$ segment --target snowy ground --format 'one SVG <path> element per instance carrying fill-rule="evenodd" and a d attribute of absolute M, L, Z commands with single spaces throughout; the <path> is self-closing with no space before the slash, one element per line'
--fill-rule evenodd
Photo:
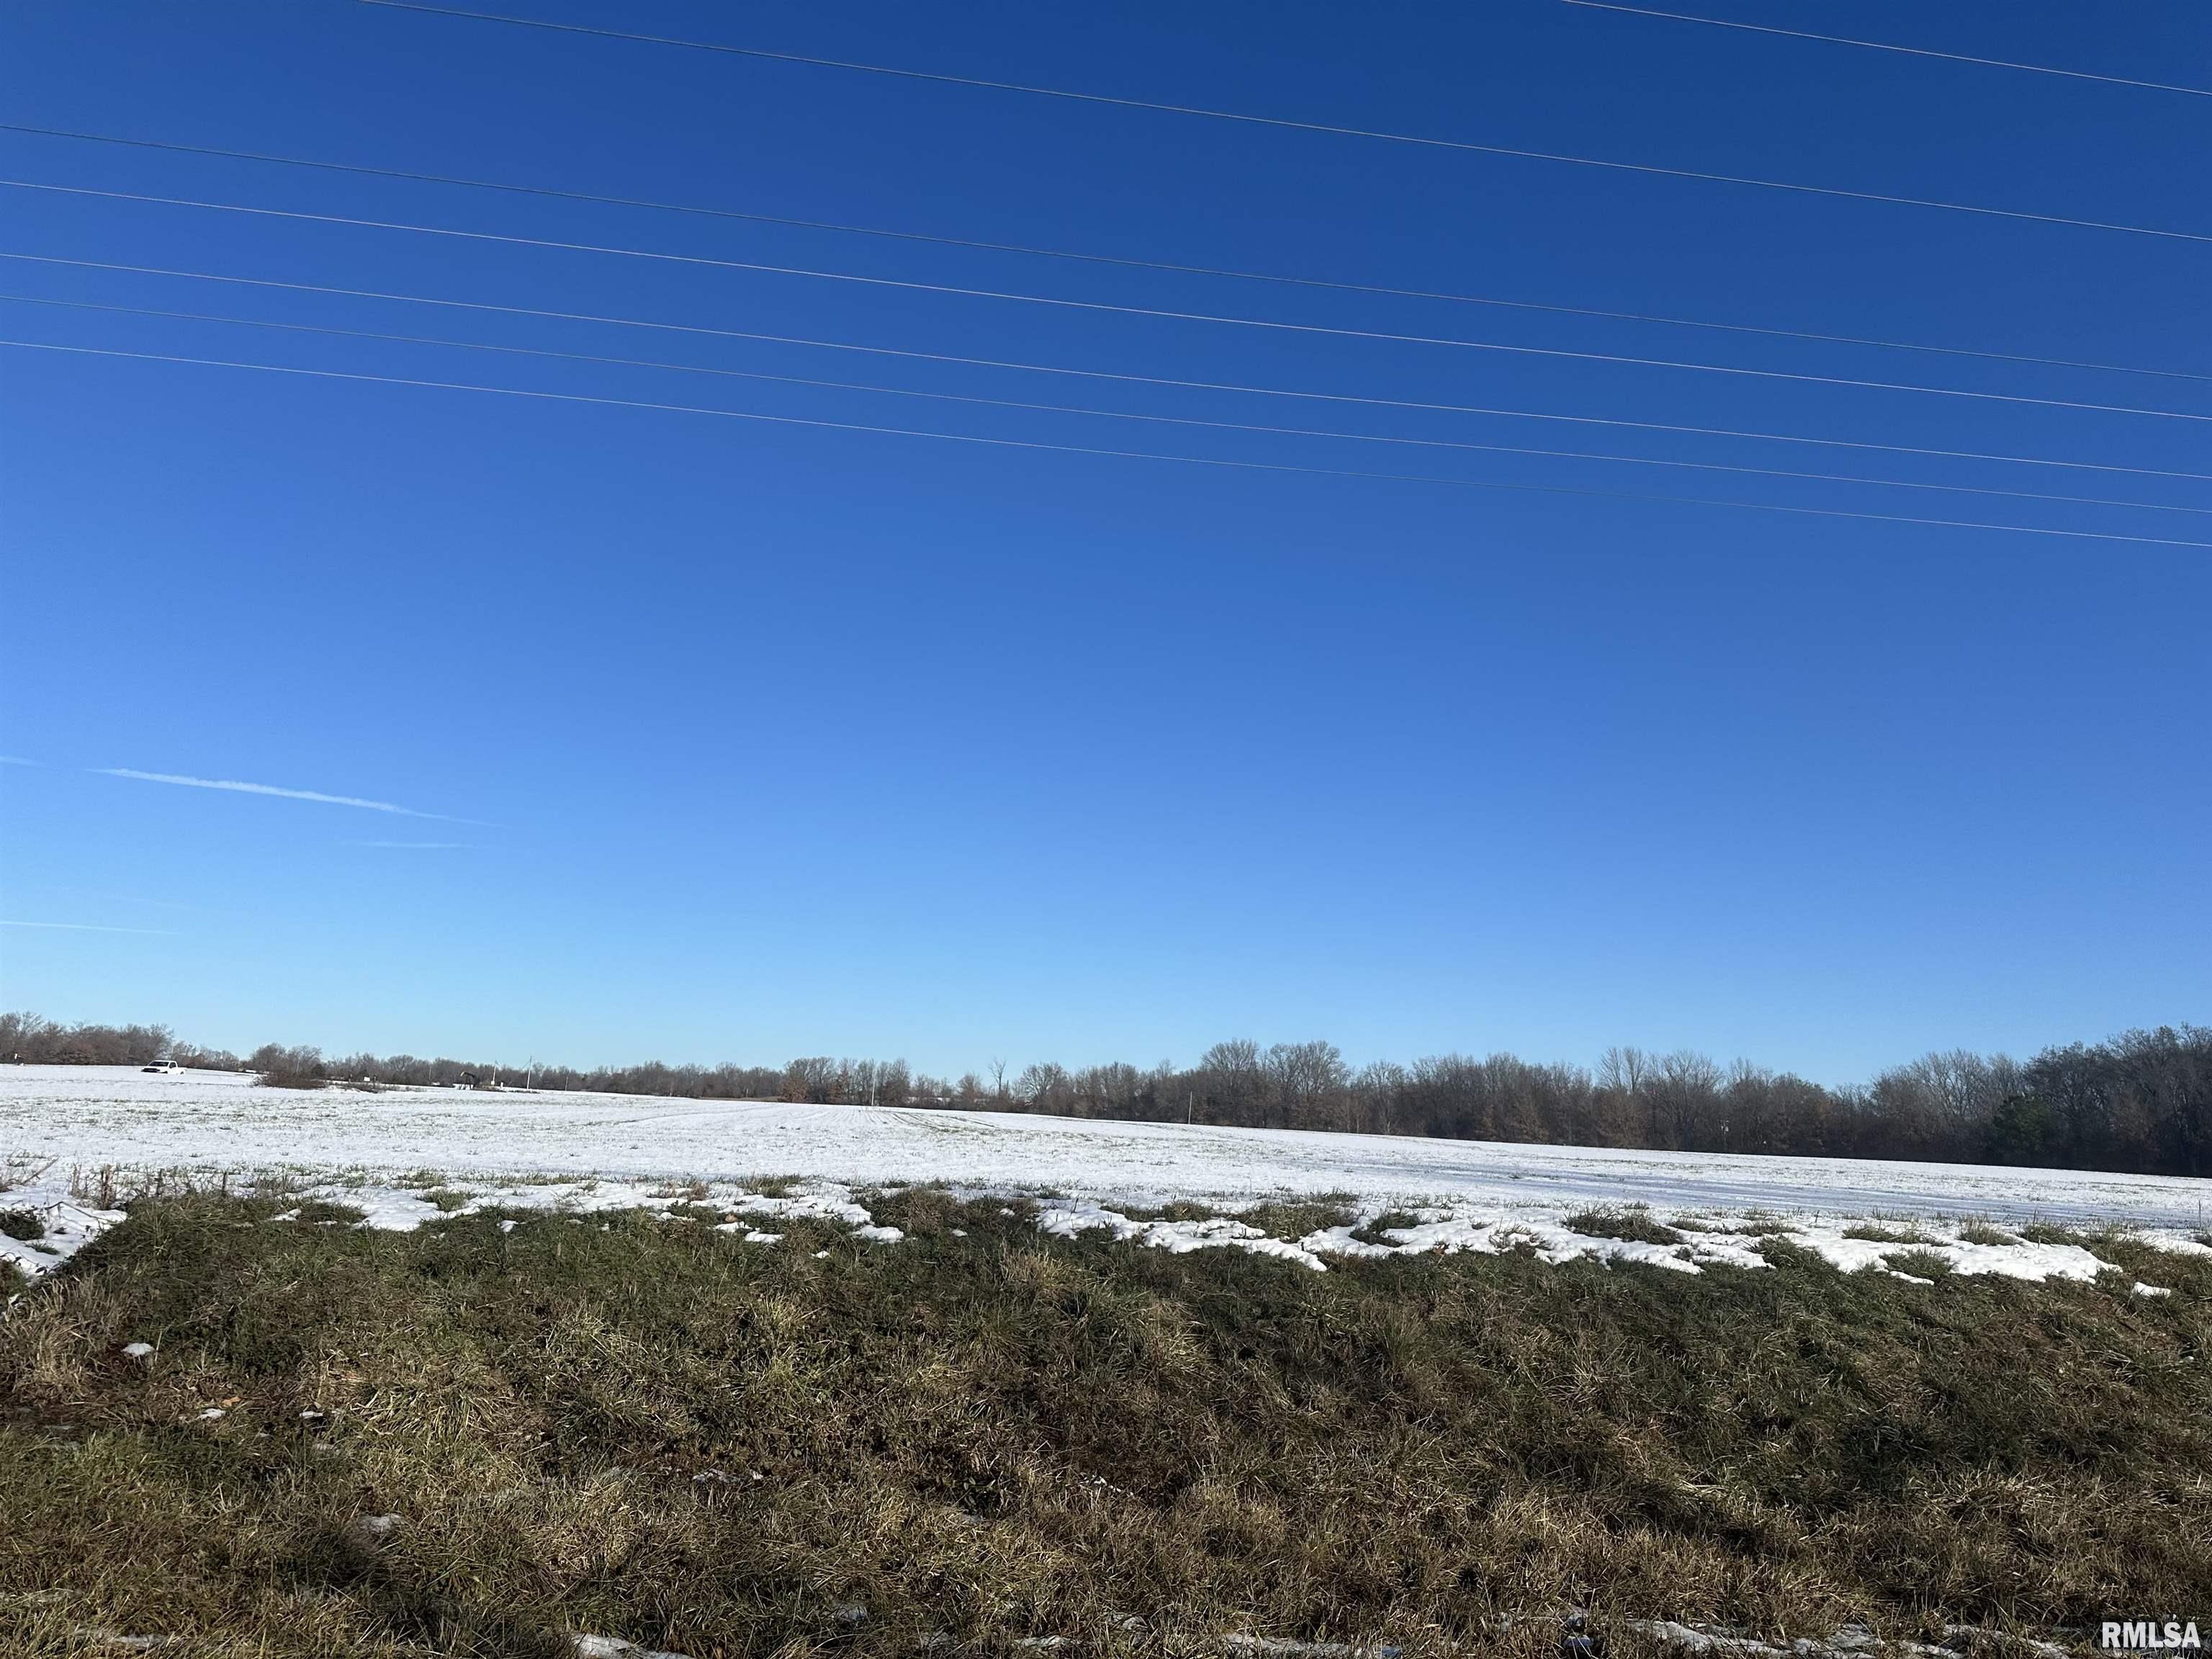
<path fill-rule="evenodd" d="M 1899 1163 L 1684 1154 L 1091 1121 L 1014 1115 L 542 1092 L 278 1091 L 228 1073 L 144 1074 L 131 1068 L 0 1066 L 0 1163 L 17 1173 L 0 1206 L 52 1207 L 101 1170 L 251 1177 L 278 1171 L 337 1183 L 380 1224 L 410 1225 L 439 1212 L 398 1176 L 430 1171 L 492 1203 L 593 1207 L 647 1201 L 668 1181 L 702 1179 L 732 1216 L 774 1216 L 779 1205 L 817 1205 L 866 1228 L 851 1188 L 939 1181 L 962 1190 L 1044 1197 L 1041 1224 L 1062 1234 L 1098 1227 L 1168 1249 L 1237 1244 L 1325 1265 L 1325 1258 L 1392 1249 L 1531 1249 L 1549 1260 L 1589 1254 L 1694 1270 L 1698 1261 L 1755 1263 L 1755 1236 L 1729 1224 L 1753 1212 L 1787 1218 L 1796 1237 L 1845 1267 L 1876 1266 L 1902 1243 L 1848 1237 L 1851 1223 L 1881 1217 L 1962 1272 L 2092 1277 L 2100 1264 L 2072 1245 L 1974 1243 L 1958 1237 L 1958 1222 L 2124 1224 L 2181 1250 L 2205 1227 L 2206 1183 L 2169 1178 Z M 1232 1222 L 1130 1222 L 1121 1212 L 1187 1200 L 1228 1210 L 1271 1197 L 1340 1194 L 1363 1218 L 1402 1211 L 1416 1219 L 1380 1244 L 1340 1230 L 1293 1240 L 1268 1239 Z M 1593 1238 L 1562 1224 L 1577 1210 L 1633 1205 L 1706 1224 L 1682 1247 Z M 94 1212 L 53 1210 L 46 1250 L 0 1234 L 0 1254 L 35 1270 L 59 1259 L 101 1224 Z M 767 1176 L 800 1178 L 797 1199 L 750 1192 Z"/>

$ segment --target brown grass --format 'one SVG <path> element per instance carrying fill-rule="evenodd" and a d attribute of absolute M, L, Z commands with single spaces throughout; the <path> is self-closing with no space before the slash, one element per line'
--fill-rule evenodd
<path fill-rule="evenodd" d="M 1899 1227 L 1874 1223 L 1858 1223 L 1844 1229 L 1844 1237 L 1852 1239 L 1900 1244 L 1918 1244 L 1929 1242 L 1925 1234 L 1916 1226 Z"/>
<path fill-rule="evenodd" d="M 1571 1231 L 1590 1237 L 1662 1244 L 1684 1243 L 1686 1235 L 1675 1228 L 1656 1221 L 1640 1206 L 1629 1206 L 1590 1208 L 1566 1216 L 1565 1225 Z"/>
<path fill-rule="evenodd" d="M 272 1217 L 281 1205 L 197 1196 L 146 1205 L 0 1323 L 0 1653 L 65 1654 L 83 1628 L 185 1635 L 194 1656 L 553 1655 L 568 1630 L 603 1632 L 690 1656 L 913 1655 L 941 1638 L 986 1654 L 1060 1635 L 1060 1654 L 1218 1655 L 1223 1633 L 1400 1642 L 1409 1654 L 1554 1649 L 1560 1609 L 1583 1605 L 1626 1654 L 1622 1620 L 1666 1617 L 1796 1635 L 1868 1620 L 1887 1633 L 1932 1633 L 1951 1620 L 2041 1632 L 2135 1608 L 2212 1606 L 2212 1262 L 2160 1257 L 2169 1298 L 2093 1285 L 1843 1275 L 1778 1239 L 1769 1270 L 1681 1273 L 1477 1255 L 1348 1261 L 1324 1274 L 1252 1255 L 1041 1241 L 1025 1216 L 919 1188 L 873 1205 L 913 1237 L 888 1247 L 797 1221 L 777 1247 L 643 1217 L 459 1216 L 404 1235 Z M 357 1523 L 386 1512 L 402 1518 L 380 1541 Z M 150 1364 L 120 1355 L 131 1340 L 158 1345 Z"/>
<path fill-rule="evenodd" d="M 2023 1242 L 2018 1237 L 1987 1222 L 1977 1220 L 1965 1224 L 1958 1229 L 1958 1236 L 1962 1242 L 1985 1246 L 2013 1246 Z"/>

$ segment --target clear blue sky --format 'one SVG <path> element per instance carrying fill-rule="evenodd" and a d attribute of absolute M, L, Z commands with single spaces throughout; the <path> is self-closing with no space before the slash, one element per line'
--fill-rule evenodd
<path fill-rule="evenodd" d="M 1332 1037 L 1355 1060 L 1461 1049 L 1587 1060 L 1611 1042 L 1747 1055 L 1837 1081 L 1940 1044 L 2015 1049 L 2209 1013 L 2212 555 L 2193 549 L 1128 460 L 136 361 L 0 349 L 1 750 L 2 916 L 0 946 L 0 1002 L 67 1018 L 157 1018 L 198 1039 L 598 1060 L 901 1053 L 921 1066 L 1192 1056 L 1219 1036 Z M 1133 257 L 2211 374 L 2212 246 L 1200 120 L 329 3 L 11 7 L 0 24 L 4 119 Z M 2212 100 L 1516 0 L 1478 4 L 762 5 L 529 0 L 537 15 L 1312 120 L 2212 233 Z M 2212 425 L 2132 416 L 1148 319 L 5 189 L 6 250 L 1181 378 L 2212 472 Z M 1321 325 L 2211 412 L 2212 385 L 1116 269 L 0 134 L 6 177 Z M 2212 539 L 2212 517 L 1194 428 L 8 303 L 7 337 L 521 387 L 1084 446 Z M 0 260 L 0 290 L 1206 418 L 2212 506 L 2206 483 L 1164 388 Z M 2212 83 L 2212 11 L 2183 0 L 2103 9 L 2034 3 L 1851 7 L 1851 33 L 2125 76 Z M 262 783 L 439 815 L 161 784 L 94 768 Z M 1717 15 L 1834 28 L 1832 8 L 1709 0 Z"/>

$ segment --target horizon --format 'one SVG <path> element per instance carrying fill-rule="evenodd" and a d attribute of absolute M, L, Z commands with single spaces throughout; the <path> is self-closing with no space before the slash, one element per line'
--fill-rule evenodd
<path fill-rule="evenodd" d="M 2201 99 L 1569 5 L 1409 9 L 1350 30 L 1323 8 L 1132 6 L 1095 15 L 768 4 L 738 18 L 660 0 L 622 13 L 545 0 L 532 15 L 897 69 L 880 75 L 354 5 L 196 14 L 130 0 L 94 18 L 12 11 L 0 71 L 16 125 L 515 185 L 527 194 L 7 131 L 0 427 L 9 646 L 0 678 L 0 1003 L 78 1023 L 154 1007 L 196 1041 L 423 1054 L 888 1054 L 949 1077 L 991 1058 L 1196 1054 L 1226 1030 L 1377 1057 L 1693 1049 L 1843 1086 L 1932 1051 L 2010 1054 L 2204 1018 L 2212 1006 L 2204 618 L 2212 612 L 2202 298 L 2212 180 L 2158 162 L 2203 148 Z M 1943 15 L 1886 0 L 1853 19 L 1865 37 L 2136 80 L 2212 56 L 2212 14 L 2170 1 L 2130 12 L 2126 33 L 2056 2 Z M 1230 120 L 915 78 L 932 75 L 1237 113 Z M 1301 123 L 1589 159 L 1545 161 L 1300 129 Z"/>
<path fill-rule="evenodd" d="M 835 1054 L 700 1059 L 659 1055 L 581 1061 L 563 1054 L 533 1054 L 515 1060 L 460 1049 L 368 1046 L 264 1037 L 258 1042 L 206 1042 L 162 1021 L 52 1021 L 56 1029 L 142 1030 L 165 1033 L 171 1048 L 230 1059 L 246 1070 L 256 1053 L 271 1047 L 294 1052 L 312 1049 L 328 1065 L 355 1059 L 491 1067 L 496 1072 L 568 1072 L 585 1077 L 664 1067 L 672 1071 L 785 1072 L 811 1060 L 907 1067 L 917 1084 L 926 1079 L 956 1087 L 971 1077 L 988 1091 L 992 1065 L 1002 1064 L 1007 1088 L 1030 1066 L 1057 1064 L 1071 1074 L 1115 1065 L 1128 1065 L 1141 1076 L 1202 1070 L 1212 1050 L 1248 1042 L 1261 1054 L 1315 1042 L 1336 1052 L 1354 1082 L 1370 1065 L 1410 1066 L 1435 1060 L 1510 1061 L 1537 1067 L 1560 1068 L 1593 1079 L 1603 1070 L 1608 1053 L 1635 1054 L 1649 1063 L 1683 1056 L 1710 1061 L 1723 1076 L 1741 1066 L 1776 1079 L 1796 1078 L 1838 1095 L 1870 1088 L 1884 1073 L 1905 1071 L 1920 1061 L 1965 1055 L 1994 1065 L 2024 1064 L 2043 1054 L 2113 1043 L 2128 1037 L 2167 1032 L 2203 1034 L 2207 1028 L 2192 1021 L 2142 1022 L 2094 1036 L 2055 1036 L 2026 1051 L 1979 1050 L 1955 1043 L 1893 1057 L 1860 1078 L 1811 1077 L 1752 1055 L 1723 1055 L 1692 1046 L 1662 1051 L 1629 1043 L 1613 1044 L 1589 1058 L 1534 1054 L 1517 1048 L 1440 1048 L 1418 1054 L 1348 1055 L 1327 1036 L 1264 1041 L 1244 1037 L 1220 1037 L 1194 1054 L 1139 1062 L 1124 1056 L 994 1055 L 947 1069 L 912 1064 L 907 1055 L 860 1047 Z M 0 1018 L 40 1021 L 48 1018 L 35 1010 L 0 1010 Z"/>

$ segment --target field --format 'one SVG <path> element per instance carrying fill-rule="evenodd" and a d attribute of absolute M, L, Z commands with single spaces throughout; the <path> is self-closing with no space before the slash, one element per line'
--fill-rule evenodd
<path fill-rule="evenodd" d="M 0 1322 L 0 1652 L 88 1655 L 147 1637 L 191 1656 L 550 1655 L 647 1650 L 682 1655 L 1553 1653 L 1585 1632 L 1614 1653 L 1828 1650 L 2019 1653 L 2089 1645 L 2105 1618 L 2199 1618 L 2212 1604 L 2212 1266 L 2189 1182 L 2050 1172 L 1724 1158 L 610 1097 L 276 1091 L 224 1078 L 18 1068 L 0 1075 L 0 1154 L 15 1172 L 0 1241 L 37 1279 Z"/>
<path fill-rule="evenodd" d="M 259 1088 L 239 1073 L 147 1076 L 125 1067 L 0 1066 L 0 1152 L 70 1166 L 245 1172 L 281 1168 L 391 1173 L 428 1168 L 477 1179 L 520 1175 L 732 1180 L 770 1174 L 868 1185 L 914 1181 L 1051 1192 L 1107 1202 L 1234 1204 L 1294 1194 L 1348 1194 L 1358 1202 L 1566 1206 L 1627 1204 L 1739 1212 L 1758 1209 L 1822 1216 L 1972 1216 L 2194 1231 L 2207 1225 L 2205 1182 L 2164 1177 L 1817 1158 L 1766 1158 L 1081 1121 L 1013 1115 L 659 1099 L 636 1096 L 406 1090 L 307 1093 Z"/>

